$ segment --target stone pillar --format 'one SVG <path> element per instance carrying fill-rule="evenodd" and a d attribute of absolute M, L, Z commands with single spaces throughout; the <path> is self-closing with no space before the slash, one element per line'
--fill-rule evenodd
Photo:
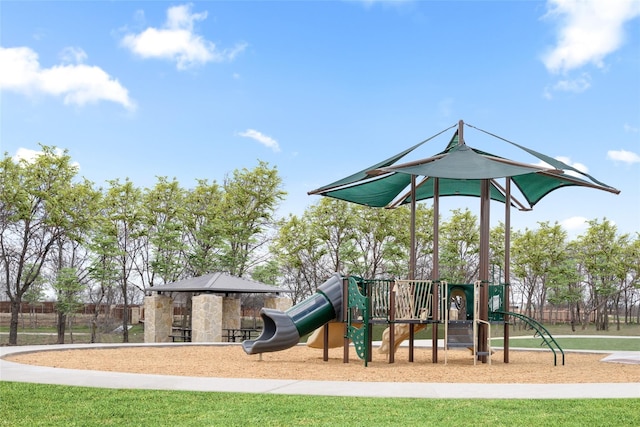
<path fill-rule="evenodd" d="M 194 296 L 192 300 L 192 342 L 218 342 L 222 341 L 223 299 L 219 296 L 210 294 L 201 294 L 203 295 Z"/>
<path fill-rule="evenodd" d="M 170 342 L 171 340 L 170 336 L 172 332 L 173 310 L 173 301 L 170 297 L 163 295 L 153 295 L 151 296 L 146 296 L 144 300 L 145 313 L 144 332 L 144 337 L 145 343 Z"/>
<path fill-rule="evenodd" d="M 222 328 L 227 329 L 241 329 L 241 300 L 238 298 L 228 297 L 224 297 L 223 300 Z"/>
<path fill-rule="evenodd" d="M 140 321 L 140 307 L 132 307 L 131 310 L 131 317 L 129 320 L 130 324 L 134 325 L 139 323 Z"/>
<path fill-rule="evenodd" d="M 269 296 L 264 298 L 264 304 L 265 308 L 275 309 L 283 312 L 287 310 L 292 307 L 292 300 L 288 297 Z"/>

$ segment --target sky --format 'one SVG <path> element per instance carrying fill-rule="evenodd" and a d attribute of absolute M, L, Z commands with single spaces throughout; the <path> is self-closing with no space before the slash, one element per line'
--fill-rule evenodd
<path fill-rule="evenodd" d="M 538 222 L 560 223 L 572 237 L 585 231 L 585 221 L 606 218 L 616 224 L 620 233 L 640 233 L 640 2 L 631 0 L 463 1 L 139 1 L 4 1 L 0 1 L 0 151 L 16 158 L 34 156 L 41 144 L 67 150 L 83 176 L 102 187 L 110 180 L 128 178 L 140 187 L 152 187 L 159 175 L 177 179 L 185 189 L 193 187 L 199 178 L 221 182 L 235 170 L 255 168 L 261 160 L 277 168 L 287 194 L 278 215 L 299 214 L 321 198 L 306 193 L 381 161 L 461 121 L 561 160 L 622 191 L 617 195 L 592 189 L 572 188 L 552 192 L 528 212 L 512 211 L 511 220 L 514 229 L 536 229 Z M 531 164 L 538 161 L 473 128 L 465 128 L 465 141 L 470 146 Z M 421 146 L 407 160 L 428 157 L 444 149 L 455 129 Z M 452 208 L 479 210 L 478 198 L 443 198 L 440 210 L 445 219 Z M 491 222 L 504 221 L 504 208 L 492 202 Z"/>

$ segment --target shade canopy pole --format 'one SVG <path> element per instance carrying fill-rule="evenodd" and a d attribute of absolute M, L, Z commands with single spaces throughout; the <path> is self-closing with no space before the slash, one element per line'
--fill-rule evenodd
<path fill-rule="evenodd" d="M 433 251 L 433 261 L 432 278 L 435 285 L 433 288 L 433 296 L 432 309 L 434 322 L 432 325 L 432 363 L 438 363 L 438 324 L 439 315 L 438 311 L 439 305 L 439 288 L 437 284 L 440 280 L 439 275 L 439 178 L 434 178 L 433 181 Z"/>
<path fill-rule="evenodd" d="M 489 349 L 487 344 L 488 336 L 488 325 L 484 322 L 488 322 L 488 296 L 489 274 L 489 250 L 490 228 L 490 181 L 484 178 L 481 182 L 481 198 L 480 221 L 480 249 L 479 272 L 479 278 L 481 282 L 480 293 L 480 305 L 479 314 L 481 322 L 478 329 L 478 351 L 481 355 L 479 359 L 482 363 L 486 363 Z"/>
<path fill-rule="evenodd" d="M 411 175 L 411 207 L 410 230 L 410 254 L 409 277 L 410 281 L 415 279 L 416 265 L 416 197 L 415 195 L 416 189 L 416 175 Z"/>
<path fill-rule="evenodd" d="M 510 308 L 510 252 L 511 230 L 511 178 L 507 176 L 506 181 L 505 220 L 505 230 L 504 253 L 504 305 L 503 310 L 508 312 Z M 509 363 L 509 317 L 506 313 L 504 316 L 504 333 L 503 356 L 504 363 Z"/>

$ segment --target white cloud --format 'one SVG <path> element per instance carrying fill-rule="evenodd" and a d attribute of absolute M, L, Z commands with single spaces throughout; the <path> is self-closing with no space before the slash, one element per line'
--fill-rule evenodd
<path fill-rule="evenodd" d="M 559 91 L 579 93 L 586 91 L 591 85 L 591 79 L 589 75 L 584 72 L 580 77 L 573 79 L 567 79 L 559 80 L 553 87 L 554 90 Z"/>
<path fill-rule="evenodd" d="M 65 48 L 61 55 L 64 64 L 54 66 L 50 68 L 41 68 L 39 61 L 38 54 L 28 47 L 6 48 L 0 47 L 0 90 L 8 90 L 29 95 L 44 94 L 63 97 L 65 105 L 73 104 L 81 106 L 102 101 L 109 101 L 117 103 L 130 110 L 135 110 L 135 104 L 128 94 L 128 90 L 99 67 L 86 65 L 82 63 L 88 57 L 82 49 L 76 48 Z"/>
<path fill-rule="evenodd" d="M 253 139 L 263 145 L 271 149 L 275 152 L 279 152 L 280 148 L 278 142 L 274 139 L 266 135 L 265 135 L 258 131 L 251 129 L 246 130 L 246 131 L 238 133 L 239 136 Z"/>
<path fill-rule="evenodd" d="M 636 0 L 548 0 L 548 12 L 544 17 L 559 22 L 556 46 L 542 58 L 547 69 L 553 73 L 565 73 L 588 64 L 593 64 L 600 68 L 604 66 L 603 61 L 607 55 L 617 50 L 624 43 L 624 23 L 640 16 L 640 3 Z"/>
<path fill-rule="evenodd" d="M 29 163 L 31 163 L 43 152 L 25 148 L 19 148 L 13 158 L 14 162 L 15 161 L 23 160 Z M 61 154 L 61 150 L 59 148 L 56 154 Z"/>
<path fill-rule="evenodd" d="M 640 163 L 640 155 L 636 154 L 636 153 L 624 150 L 611 150 L 607 152 L 607 158 L 614 161 L 626 163 L 631 164 L 636 163 Z"/>
<path fill-rule="evenodd" d="M 639 128 L 631 125 L 625 122 L 624 127 L 625 132 L 632 133 L 638 133 L 640 130 Z"/>
<path fill-rule="evenodd" d="M 13 160 L 17 162 L 23 160 L 29 163 L 33 163 L 37 157 L 43 154 L 43 152 L 31 149 L 21 147 L 17 150 L 15 155 L 13 156 Z M 61 156 L 65 153 L 63 149 L 55 147 L 54 154 L 57 156 Z M 78 170 L 81 168 L 78 162 L 73 162 L 70 164 Z"/>
<path fill-rule="evenodd" d="M 573 233 L 581 231 L 586 229 L 588 220 L 584 217 L 580 216 L 574 216 L 561 221 L 560 225 L 566 230 Z"/>
<path fill-rule="evenodd" d="M 154 58 L 165 59 L 176 62 L 178 70 L 184 70 L 197 65 L 201 65 L 212 61 L 220 62 L 233 59 L 247 47 L 246 43 L 239 43 L 231 49 L 219 50 L 214 43 L 205 39 L 194 32 L 194 22 L 203 21 L 207 18 L 207 12 L 197 13 L 191 13 L 192 4 L 170 7 L 167 11 L 167 20 L 162 28 L 156 28 L 150 27 L 138 34 L 131 33 L 124 36 L 121 44 L 142 58 Z"/>
<path fill-rule="evenodd" d="M 72 63 L 79 64 L 84 63 L 88 56 L 84 50 L 80 48 L 74 47 L 66 47 L 60 54 L 60 58 L 63 63 Z"/>

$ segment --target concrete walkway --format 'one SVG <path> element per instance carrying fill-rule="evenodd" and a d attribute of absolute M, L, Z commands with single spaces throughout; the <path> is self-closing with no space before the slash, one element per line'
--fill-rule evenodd
<path fill-rule="evenodd" d="M 26 365 L 7 361 L 3 358 L 10 354 L 80 348 L 116 348 L 126 346 L 166 346 L 166 344 L 72 344 L 61 345 L 0 347 L 0 381 L 7 381 L 110 388 L 169 390 L 185 390 L 215 392 L 234 392 L 311 395 L 378 397 L 436 398 L 474 398 L 507 399 L 524 398 L 528 399 L 593 398 L 640 398 L 640 382 L 621 383 L 565 384 L 509 384 L 372 382 L 244 379 L 153 375 L 66 369 Z M 631 357 L 639 352 L 627 352 Z"/>

